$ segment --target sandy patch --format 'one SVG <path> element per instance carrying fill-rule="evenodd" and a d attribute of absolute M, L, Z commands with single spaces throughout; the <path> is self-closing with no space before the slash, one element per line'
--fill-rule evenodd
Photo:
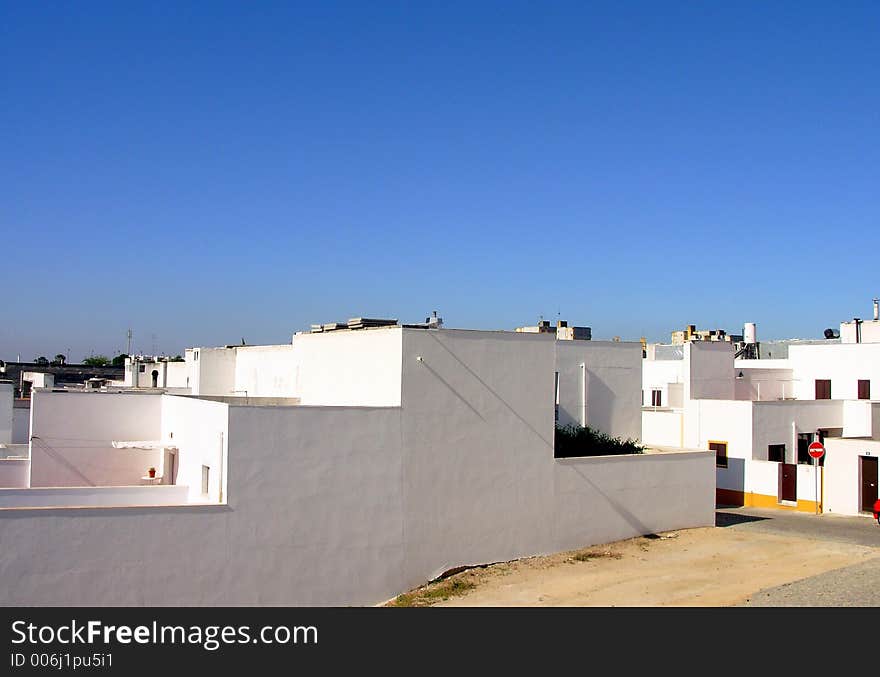
<path fill-rule="evenodd" d="M 464 592 L 447 598 L 425 599 L 425 604 L 441 606 L 725 606 L 741 602 L 759 590 L 801 579 L 880 556 L 880 549 L 857 545 L 743 531 L 726 528 L 706 527 L 639 538 L 541 557 L 536 557 L 464 571 L 451 578 L 462 580 Z M 425 586 L 450 585 L 449 579 Z"/>

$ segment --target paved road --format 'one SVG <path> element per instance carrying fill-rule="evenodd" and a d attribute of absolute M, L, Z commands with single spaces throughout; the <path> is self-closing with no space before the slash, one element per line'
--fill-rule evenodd
<path fill-rule="evenodd" d="M 880 606 L 880 557 L 862 563 L 828 572 L 792 583 L 760 591 L 739 606 L 783 607 L 787 606 L 856 607 L 869 607 Z M 849 517 L 826 514 L 814 515 L 785 511 L 744 508 L 719 508 L 716 513 L 716 526 L 727 528 L 795 536 L 817 540 L 835 541 L 880 548 L 880 526 L 872 519 L 864 517 Z"/>

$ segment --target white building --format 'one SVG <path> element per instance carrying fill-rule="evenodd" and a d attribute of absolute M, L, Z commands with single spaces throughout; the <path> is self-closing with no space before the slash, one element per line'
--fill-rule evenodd
<path fill-rule="evenodd" d="M 295 335 L 290 345 L 192 349 L 185 356 L 191 394 L 172 394 L 158 386 L 99 392 L 38 390 L 34 393 L 30 467 L 23 487 L 0 489 L 0 543 L 0 570 L 16 584 L 0 587 L 0 603 L 7 605 L 351 605 L 380 603 L 451 568 L 547 553 L 654 532 L 714 524 L 714 457 L 709 451 L 560 459 L 554 456 L 554 420 L 587 423 L 615 436 L 640 437 L 640 344 L 556 340 L 552 335 L 396 327 Z M 158 469 L 154 479 L 144 474 L 149 466 Z"/>
<path fill-rule="evenodd" d="M 185 360 L 178 361 L 167 357 L 145 356 L 137 355 L 125 358 L 123 386 L 134 388 L 185 388 L 189 387 L 187 383 L 188 369 Z"/>
<path fill-rule="evenodd" d="M 873 333 L 873 324 L 864 321 L 859 344 L 845 322 L 841 325 L 840 342 L 830 341 L 824 345 L 788 345 L 788 359 L 735 359 L 733 344 L 692 342 L 675 351 L 658 345 L 649 351 L 643 366 L 643 441 L 673 448 L 707 448 L 717 452 L 718 502 L 806 510 L 853 514 L 867 514 L 877 495 L 876 440 L 880 440 L 880 335 Z M 828 452 L 818 472 L 807 450 L 811 441 L 824 441 Z"/>

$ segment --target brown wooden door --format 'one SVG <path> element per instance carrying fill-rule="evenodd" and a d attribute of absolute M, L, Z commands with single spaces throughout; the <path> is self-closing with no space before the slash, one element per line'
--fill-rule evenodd
<path fill-rule="evenodd" d="M 867 512 L 872 512 L 874 503 L 878 497 L 878 459 L 875 457 L 860 457 L 860 502 L 861 510 Z"/>
<path fill-rule="evenodd" d="M 797 465 L 781 463 L 779 466 L 779 489 L 778 493 L 780 501 L 797 501 Z"/>

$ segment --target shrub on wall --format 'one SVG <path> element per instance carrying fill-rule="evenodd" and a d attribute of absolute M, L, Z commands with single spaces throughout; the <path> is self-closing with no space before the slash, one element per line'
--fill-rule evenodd
<path fill-rule="evenodd" d="M 646 447 L 636 440 L 613 437 L 593 428 L 570 424 L 565 426 L 556 425 L 555 438 L 555 458 L 594 456 L 633 454 L 643 454 Z"/>

